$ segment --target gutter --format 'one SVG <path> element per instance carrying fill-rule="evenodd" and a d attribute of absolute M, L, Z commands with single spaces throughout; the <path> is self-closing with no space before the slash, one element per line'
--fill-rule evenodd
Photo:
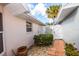
<path fill-rule="evenodd" d="M 38 20 L 30 14 L 27 15 L 32 18 L 30 20 L 40 25 L 45 26 L 47 26 L 45 24 Z"/>

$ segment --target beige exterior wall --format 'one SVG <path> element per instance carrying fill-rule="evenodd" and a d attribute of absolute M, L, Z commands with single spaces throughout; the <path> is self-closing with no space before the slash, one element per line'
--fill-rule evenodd
<path fill-rule="evenodd" d="M 1 7 L 2 8 L 0 5 L 0 10 L 3 14 L 3 25 L 4 35 L 3 39 L 5 42 L 5 46 L 6 44 L 5 49 L 6 47 L 5 51 L 7 55 L 14 55 L 12 53 L 12 49 L 16 49 L 17 47 L 25 45 L 25 46 L 29 47 L 34 43 L 33 38 L 34 34 L 38 33 L 38 29 L 39 30 L 41 26 L 37 24 L 33 23 L 32 22 L 33 26 L 32 24 L 33 28 L 32 27 L 33 31 L 31 32 L 26 32 L 26 20 L 25 19 L 21 19 L 17 17 L 13 16 L 9 10 L 9 8 L 8 10 L 5 6 L 2 11 Z"/>

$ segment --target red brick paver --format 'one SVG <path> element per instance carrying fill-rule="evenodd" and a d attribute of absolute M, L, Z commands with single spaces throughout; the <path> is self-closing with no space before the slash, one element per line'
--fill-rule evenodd
<path fill-rule="evenodd" d="M 64 56 L 65 55 L 65 51 L 64 46 L 65 48 L 65 42 L 61 39 L 55 39 L 53 42 L 53 47 L 48 49 L 48 55 L 55 56 Z"/>

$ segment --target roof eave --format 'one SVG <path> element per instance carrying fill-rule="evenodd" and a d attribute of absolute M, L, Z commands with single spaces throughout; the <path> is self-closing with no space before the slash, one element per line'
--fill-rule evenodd
<path fill-rule="evenodd" d="M 64 17 L 65 18 L 75 10 L 78 6 L 77 4 L 76 6 L 69 7 L 71 6 L 63 8 L 62 8 L 59 13 L 58 17 L 56 19 L 55 23 L 58 24 L 62 21 L 64 21 Z M 66 13 L 67 12 L 69 13 Z"/>
<path fill-rule="evenodd" d="M 38 24 L 43 26 L 47 26 L 45 24 L 38 20 L 30 14 L 27 15 L 32 19 L 29 20 L 33 21 Z"/>

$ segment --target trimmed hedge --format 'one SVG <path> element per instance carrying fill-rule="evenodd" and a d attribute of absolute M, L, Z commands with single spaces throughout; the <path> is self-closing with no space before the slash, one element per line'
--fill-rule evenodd
<path fill-rule="evenodd" d="M 71 44 L 66 43 L 65 52 L 66 50 L 66 55 L 69 56 L 79 56 L 79 53 L 75 47 Z"/>
<path fill-rule="evenodd" d="M 51 34 L 38 34 L 40 35 L 35 35 L 34 38 L 34 43 L 37 45 L 50 45 L 52 43 L 53 39 L 53 35 Z"/>

